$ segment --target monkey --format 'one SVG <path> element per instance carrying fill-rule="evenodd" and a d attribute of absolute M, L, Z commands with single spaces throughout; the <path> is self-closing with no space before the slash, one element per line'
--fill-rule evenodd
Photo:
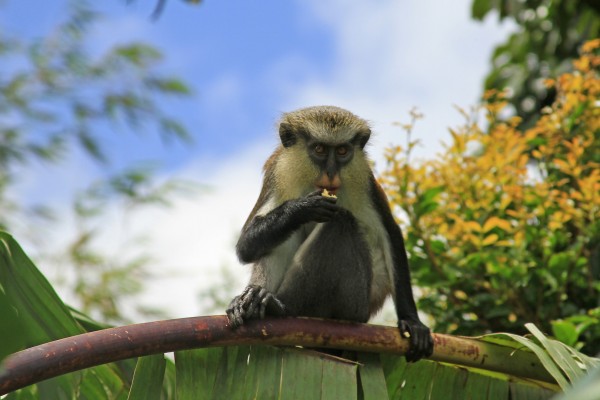
<path fill-rule="evenodd" d="M 271 316 L 300 316 L 344 320 L 364 323 L 381 309 L 386 298 L 391 295 L 394 302 L 401 336 L 409 338 L 409 349 L 406 355 L 407 361 L 416 361 L 433 353 L 433 341 L 429 328 L 420 321 L 411 288 L 409 266 L 402 233 L 392 214 L 386 195 L 374 176 L 365 148 L 371 136 L 369 123 L 347 110 L 333 106 L 314 106 L 282 114 L 278 127 L 280 143 L 263 167 L 263 185 L 257 201 L 242 229 L 236 248 L 238 259 L 245 264 L 252 264 L 250 282 L 241 294 L 233 298 L 226 311 L 231 328 L 237 328 L 246 321 Z"/>

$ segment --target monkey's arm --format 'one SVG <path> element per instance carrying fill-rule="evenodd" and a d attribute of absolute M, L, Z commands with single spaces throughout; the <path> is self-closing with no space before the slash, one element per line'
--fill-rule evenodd
<path fill-rule="evenodd" d="M 256 262 L 290 237 L 292 233 L 305 223 L 312 222 L 328 222 L 339 209 L 334 198 L 321 196 L 321 189 L 300 198 L 287 201 L 264 215 L 250 217 L 243 229 L 236 247 L 237 254 L 241 262 L 246 263 Z"/>
<path fill-rule="evenodd" d="M 398 326 L 403 336 L 410 335 L 410 347 L 406 357 L 407 361 L 416 361 L 433 353 L 433 340 L 429 328 L 420 321 L 412 291 L 407 255 L 401 230 L 395 221 L 391 212 L 387 198 L 383 190 L 372 176 L 371 181 L 371 194 L 383 224 L 389 236 L 394 266 L 394 299 L 398 321 Z"/>
<path fill-rule="evenodd" d="M 267 201 L 269 196 L 264 190 L 259 200 L 242 231 L 241 235 L 236 247 L 239 260 L 245 263 L 258 261 L 283 242 L 296 230 L 302 225 L 309 222 L 327 222 L 339 211 L 335 198 L 322 197 L 320 190 L 311 193 L 304 197 L 285 202 L 264 215 L 252 216 Z M 229 305 L 226 311 L 232 327 L 237 327 L 243 324 L 246 319 L 263 318 L 268 307 L 270 315 L 286 315 L 285 305 L 272 293 L 263 288 L 251 282 L 241 295 L 235 297 Z"/>

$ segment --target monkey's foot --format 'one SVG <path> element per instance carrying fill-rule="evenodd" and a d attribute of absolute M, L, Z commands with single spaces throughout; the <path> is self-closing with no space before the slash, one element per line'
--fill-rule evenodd
<path fill-rule="evenodd" d="M 264 319 L 268 305 L 275 315 L 285 315 L 285 307 L 281 301 L 270 292 L 260 286 L 252 285 L 248 285 L 241 295 L 235 297 L 229 305 L 226 311 L 230 323 L 233 328 L 241 326 L 245 320 L 263 318 Z"/>
<path fill-rule="evenodd" d="M 398 326 L 401 336 L 409 340 L 409 349 L 406 355 L 406 360 L 409 362 L 414 362 L 424 357 L 429 357 L 433 352 L 433 340 L 429 328 L 419 321 L 409 320 L 398 320 Z"/>

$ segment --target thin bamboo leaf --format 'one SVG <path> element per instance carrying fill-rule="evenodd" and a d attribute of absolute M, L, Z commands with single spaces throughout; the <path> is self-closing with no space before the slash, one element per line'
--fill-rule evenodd
<path fill-rule="evenodd" d="M 148 356 L 138 358 L 131 387 L 127 400 L 160 400 L 166 365 L 166 361 L 163 354 Z"/>

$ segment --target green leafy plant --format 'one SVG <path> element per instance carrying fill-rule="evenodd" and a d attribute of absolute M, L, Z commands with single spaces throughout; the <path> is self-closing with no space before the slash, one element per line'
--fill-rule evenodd
<path fill-rule="evenodd" d="M 495 48 L 491 59 L 491 69 L 486 78 L 485 89 L 509 90 L 508 99 L 512 108 L 521 119 L 522 126 L 531 127 L 540 116 L 542 108 L 553 103 L 556 93 L 555 88 L 544 85 L 544 80 L 572 70 L 572 61 L 578 58 L 578 52 L 581 45 L 588 40 L 592 40 L 600 35 L 600 7 L 597 1 L 591 0 L 527 0 L 523 1 L 503 0 L 472 0 L 472 17 L 477 20 L 482 20 L 495 10 L 500 20 L 509 20 L 516 24 L 516 28 L 506 41 Z"/>
<path fill-rule="evenodd" d="M 600 97 L 599 56 L 600 39 L 583 45 L 583 54 L 574 64 L 575 71 L 546 82 L 557 89 L 556 102 L 546 109 L 536 124 L 525 131 L 519 131 L 520 117 L 503 120 L 501 114 L 508 102 L 500 91 L 488 91 L 482 112 L 487 119 L 483 125 L 466 112 L 467 124 L 451 131 L 452 139 L 435 159 L 419 162 L 410 159 L 411 150 L 417 142 L 409 136 L 408 146 L 391 148 L 387 153 L 389 164 L 381 179 L 399 218 L 406 222 L 407 244 L 415 282 L 421 289 L 420 309 L 432 316 L 436 331 L 470 335 L 488 332 L 508 332 L 525 333 L 523 326 L 529 322 L 590 354 L 600 351 L 600 333 L 597 319 L 600 288 L 600 125 L 596 101 Z"/>

